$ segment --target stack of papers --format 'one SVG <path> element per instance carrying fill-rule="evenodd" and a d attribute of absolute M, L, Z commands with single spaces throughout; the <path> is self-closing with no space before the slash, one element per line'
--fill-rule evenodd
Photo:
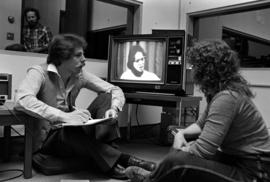
<path fill-rule="evenodd" d="M 108 118 L 94 119 L 90 119 L 86 122 L 82 124 L 80 123 L 76 123 L 72 124 L 68 123 L 63 123 L 60 125 L 65 126 L 81 126 L 92 125 L 99 124 L 105 122 L 110 121 L 114 118 L 110 117 Z"/>

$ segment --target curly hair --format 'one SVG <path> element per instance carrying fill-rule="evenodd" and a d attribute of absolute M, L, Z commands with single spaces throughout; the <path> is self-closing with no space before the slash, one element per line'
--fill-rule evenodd
<path fill-rule="evenodd" d="M 240 61 L 237 55 L 224 41 L 214 40 L 207 41 L 203 41 L 197 42 L 191 47 L 187 51 L 187 61 L 193 65 L 194 73 L 194 80 L 195 84 L 199 85 L 200 89 L 204 94 L 209 103 L 214 96 L 214 95 L 223 90 L 228 90 L 235 91 L 243 95 L 250 97 L 254 97 L 254 96 L 250 89 L 246 80 L 239 74 Z"/>
<path fill-rule="evenodd" d="M 34 12 L 37 18 L 38 21 L 40 18 L 40 14 L 38 9 L 33 8 L 29 7 L 30 8 L 26 8 L 24 11 L 24 17 L 27 18 L 27 13 L 30 12 Z"/>
<path fill-rule="evenodd" d="M 53 63 L 56 67 L 57 66 L 61 65 L 63 61 L 65 61 L 69 59 L 73 56 L 74 56 L 75 49 L 80 48 L 86 49 L 87 43 L 83 37 L 73 34 L 60 34 L 55 36 L 54 36 L 52 40 L 49 45 L 47 61 L 47 64 Z"/>

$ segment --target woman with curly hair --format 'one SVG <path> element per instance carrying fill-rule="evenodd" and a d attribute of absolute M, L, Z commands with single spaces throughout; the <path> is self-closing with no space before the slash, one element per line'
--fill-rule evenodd
<path fill-rule="evenodd" d="M 130 167 L 126 173 L 133 181 L 147 181 L 155 182 L 168 181 L 166 182 L 181 181 L 212 181 L 216 182 L 221 181 L 265 182 L 270 180 L 270 137 L 264 120 L 252 100 L 254 96 L 251 91 L 246 80 L 239 74 L 239 60 L 236 53 L 223 41 L 213 41 L 198 42 L 187 51 L 187 59 L 193 66 L 195 83 L 198 85 L 205 96 L 207 101 L 207 106 L 205 111 L 195 123 L 184 129 L 180 129 L 173 131 L 174 137 L 173 149 L 161 162 L 158 168 L 152 173 L 136 167 Z M 186 138 L 191 135 L 198 137 L 193 142 L 187 142 Z"/>

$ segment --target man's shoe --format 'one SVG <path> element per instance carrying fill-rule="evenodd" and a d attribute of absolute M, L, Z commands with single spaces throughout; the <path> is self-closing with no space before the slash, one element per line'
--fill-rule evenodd
<path fill-rule="evenodd" d="M 128 178 L 127 177 L 125 173 L 125 168 L 118 164 L 116 166 L 111 169 L 110 173 L 110 177 L 116 179 L 124 180 Z"/>
<path fill-rule="evenodd" d="M 149 171 L 154 171 L 156 167 L 156 163 L 148 161 L 143 160 L 135 157 L 134 156 L 130 156 L 130 158 L 129 158 L 127 166 L 136 166 L 140 167 Z"/>
<path fill-rule="evenodd" d="M 151 172 L 144 169 L 140 167 L 136 166 L 131 166 L 127 168 L 126 169 L 126 175 L 130 180 L 132 182 L 142 182 L 146 180 L 146 178 L 148 178 L 149 177 Z"/>

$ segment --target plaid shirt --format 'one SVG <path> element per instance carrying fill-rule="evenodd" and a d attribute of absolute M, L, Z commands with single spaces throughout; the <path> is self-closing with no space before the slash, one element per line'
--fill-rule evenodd
<path fill-rule="evenodd" d="M 31 29 L 29 26 L 25 26 L 23 30 L 23 42 L 26 49 L 31 52 L 31 50 L 37 48 L 41 48 L 45 49 L 49 46 L 48 45 L 52 38 L 52 34 L 48 27 L 38 24 L 35 28 Z"/>

